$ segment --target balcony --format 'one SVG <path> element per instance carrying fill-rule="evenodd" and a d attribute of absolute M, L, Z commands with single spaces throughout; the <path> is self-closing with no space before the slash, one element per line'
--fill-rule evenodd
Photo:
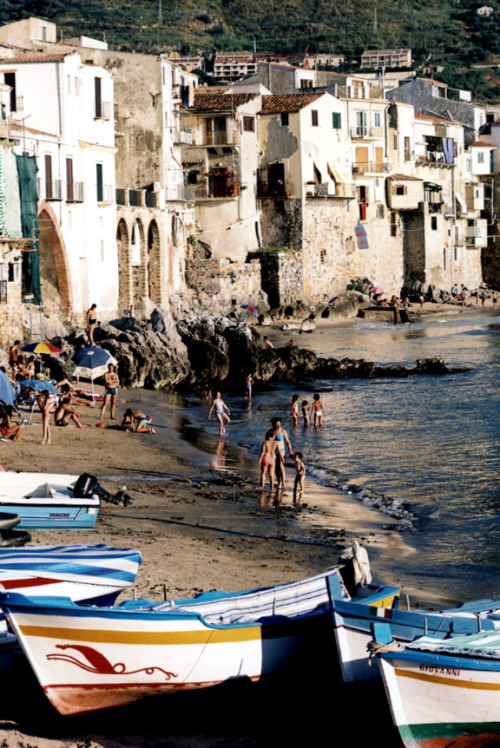
<path fill-rule="evenodd" d="M 189 130 L 182 130 L 178 131 L 175 131 L 173 138 L 174 145 L 192 145 L 193 141 L 192 132 Z"/>
<path fill-rule="evenodd" d="M 144 199 L 143 197 L 144 191 L 140 190 L 128 190 L 128 204 L 132 207 L 143 207 L 144 203 Z"/>
<path fill-rule="evenodd" d="M 165 200 L 168 202 L 184 201 L 183 200 L 189 199 L 185 194 L 185 188 L 183 184 L 175 184 L 166 186 L 164 190 Z"/>
<path fill-rule="evenodd" d="M 105 102 L 95 101 L 95 112 L 94 119 L 98 120 L 102 120 L 109 121 L 111 118 L 111 102 L 103 101 Z"/>
<path fill-rule="evenodd" d="M 237 198 L 240 193 L 240 188 L 239 183 L 234 182 L 226 185 L 221 184 L 215 185 L 200 184 L 194 185 L 188 185 L 185 187 L 186 199 L 192 201 L 215 200 L 224 200 Z"/>
<path fill-rule="evenodd" d="M 115 199 L 115 189 L 110 185 L 105 185 L 97 184 L 97 202 L 103 204 L 110 204 L 114 203 Z"/>
<path fill-rule="evenodd" d="M 355 162 L 352 167 L 352 171 L 354 175 L 375 174 L 391 173 L 393 168 L 392 163 L 388 162 Z"/>
<path fill-rule="evenodd" d="M 83 182 L 75 182 L 71 183 L 67 183 L 66 188 L 66 201 L 75 203 L 84 201 L 84 186 Z"/>
<path fill-rule="evenodd" d="M 356 125 L 358 126 L 351 127 L 350 130 L 351 139 L 356 140 L 356 139 L 369 140 L 377 140 L 383 137 L 383 127 L 372 127 L 360 125 Z"/>
<path fill-rule="evenodd" d="M 210 146 L 225 146 L 236 145 L 238 141 L 238 136 L 236 131 L 232 130 L 221 130 L 212 132 L 198 133 L 195 136 L 193 145 Z"/>
<path fill-rule="evenodd" d="M 45 199 L 49 201 L 58 201 L 62 200 L 62 180 L 54 180 L 50 181 L 44 181 L 45 189 Z"/>

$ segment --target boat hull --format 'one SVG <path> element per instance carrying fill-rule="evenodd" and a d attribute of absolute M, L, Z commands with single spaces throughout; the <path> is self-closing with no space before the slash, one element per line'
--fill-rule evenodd
<path fill-rule="evenodd" d="M 470 747 L 500 744 L 499 704 L 500 688 L 500 670 L 483 669 L 467 659 L 422 656 L 420 652 L 418 659 L 410 659 L 394 654 L 384 654 L 380 659 L 380 666 L 394 722 L 398 728 L 404 745 L 413 748 L 443 748 L 447 746 L 465 746 Z"/>
<path fill-rule="evenodd" d="M 19 529 L 93 529 L 97 519 L 100 502 L 98 495 L 80 499 L 73 496 L 72 486 L 78 479 L 77 475 L 53 474 L 6 471 L 0 474 L 0 511 L 16 514 L 20 517 Z"/>
<path fill-rule="evenodd" d="M 113 608 L 86 608 L 67 602 L 41 598 L 37 601 L 14 595 L 0 595 L 0 603 L 45 693 L 60 713 L 71 714 L 125 704 L 150 695 L 167 694 L 178 690 L 199 689 L 237 678 L 257 680 L 264 675 L 287 669 L 308 673 L 317 663 L 329 658 L 328 643 L 332 645 L 331 658 L 334 654 L 329 596 L 325 579 L 334 576 L 340 586 L 338 572 L 332 572 L 297 583 L 231 594 L 222 592 L 206 593 L 193 600 L 153 605 L 145 601 L 132 601 Z M 386 588 L 373 585 L 364 591 L 365 599 L 373 604 L 399 592 L 398 588 Z"/>

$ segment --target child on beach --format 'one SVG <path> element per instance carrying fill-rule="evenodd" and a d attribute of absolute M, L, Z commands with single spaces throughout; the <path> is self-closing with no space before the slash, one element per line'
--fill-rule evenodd
<path fill-rule="evenodd" d="M 324 406 L 320 398 L 320 395 L 316 393 L 313 398 L 314 401 L 312 407 L 313 423 L 314 427 L 321 427 L 323 424 L 323 417 L 326 413 Z"/>
<path fill-rule="evenodd" d="M 304 427 L 308 427 L 310 423 L 310 412 L 309 405 L 307 400 L 303 400 L 301 408 L 303 417 L 303 423 Z"/>
<path fill-rule="evenodd" d="M 249 403 L 251 403 L 252 399 L 252 387 L 254 383 L 254 381 L 251 373 L 249 372 L 246 377 L 245 380 L 246 387 L 245 398 L 248 398 Z"/>
<path fill-rule="evenodd" d="M 274 490 L 275 484 L 276 445 L 276 442 L 271 438 L 266 438 L 262 445 L 261 453 L 259 459 L 259 463 L 261 470 L 261 488 L 265 487 L 266 474 L 268 476 L 271 490 Z"/>
<path fill-rule="evenodd" d="M 225 426 L 230 422 L 230 411 L 224 402 L 221 397 L 221 393 L 217 392 L 209 411 L 208 420 L 210 420 L 212 412 L 215 408 L 216 417 L 219 423 L 219 436 L 222 436 L 226 434 Z"/>
<path fill-rule="evenodd" d="M 294 483 L 294 491 L 293 500 L 294 504 L 296 503 L 300 503 L 302 496 L 304 488 L 304 484 L 305 474 L 306 470 L 303 461 L 303 456 L 301 452 L 296 452 L 294 455 L 294 460 L 296 473 Z"/>
<path fill-rule="evenodd" d="M 291 409 L 291 415 L 294 427 L 298 427 L 299 409 L 299 394 L 294 394 L 292 398 Z"/>

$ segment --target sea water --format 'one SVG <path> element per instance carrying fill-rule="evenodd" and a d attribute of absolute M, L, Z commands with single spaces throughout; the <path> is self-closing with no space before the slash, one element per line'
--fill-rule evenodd
<path fill-rule="evenodd" d="M 361 358 L 381 364 L 413 364 L 419 358 L 440 357 L 450 366 L 467 368 L 466 372 L 442 376 L 434 375 L 367 380 L 314 380 L 292 385 L 272 385 L 267 389 L 255 391 L 251 408 L 244 400 L 244 381 L 240 396 L 222 394 L 233 415 L 223 445 L 218 441 L 216 420 L 207 421 L 208 405 L 196 396 L 155 396 L 151 404 L 160 421 L 168 415 L 183 439 L 182 456 L 219 470 L 229 467 L 248 470 L 249 463 L 256 465 L 262 441 L 272 416 L 279 416 L 289 432 L 293 448 L 303 452 L 309 479 L 337 487 L 364 502 L 379 507 L 381 528 L 389 520 L 404 536 L 404 542 L 416 551 L 401 562 L 420 583 L 439 584 L 442 594 L 455 600 L 500 596 L 500 397 L 498 387 L 500 368 L 500 315 L 482 309 L 465 314 L 433 315 L 411 324 L 398 326 L 354 320 L 297 337 L 296 344 L 314 350 L 318 355 L 339 358 Z M 326 410 L 323 429 L 291 428 L 290 405 L 293 393 L 311 402 L 314 391 L 319 391 Z"/>

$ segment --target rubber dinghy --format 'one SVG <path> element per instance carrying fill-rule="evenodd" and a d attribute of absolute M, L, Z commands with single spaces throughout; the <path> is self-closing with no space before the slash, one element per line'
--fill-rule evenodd
<path fill-rule="evenodd" d="M 125 704 L 152 695 L 211 686 L 236 677 L 257 680 L 263 675 L 286 668 L 321 660 L 325 655 L 326 636 L 333 642 L 330 601 L 327 580 L 334 575 L 341 584 L 338 570 L 332 570 L 299 582 L 237 593 L 209 592 L 192 599 L 153 604 L 147 601 L 129 601 L 115 607 L 93 608 L 78 605 L 68 600 L 45 598 L 29 599 L 20 595 L 0 594 L 0 603 L 46 695 L 61 714 L 72 714 Z M 400 589 L 366 584 L 358 594 L 367 605 L 388 604 Z"/>
<path fill-rule="evenodd" d="M 446 640 L 431 636 L 422 637 L 405 646 L 396 645 L 396 651 L 390 651 L 393 647 L 389 628 L 377 623 L 374 628 L 376 641 L 389 651 L 380 649 L 379 662 L 394 722 L 398 728 L 404 745 L 413 748 L 443 748 L 447 746 L 473 747 L 500 745 L 500 632 L 483 632 L 466 636 L 454 636 Z"/>

